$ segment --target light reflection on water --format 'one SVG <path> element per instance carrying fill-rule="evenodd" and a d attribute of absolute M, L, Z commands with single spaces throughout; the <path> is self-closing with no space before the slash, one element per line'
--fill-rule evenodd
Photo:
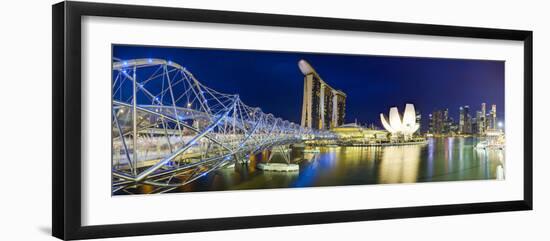
<path fill-rule="evenodd" d="M 385 147 L 383 153 L 379 168 L 379 174 L 378 183 L 406 183 L 415 182 L 417 179 L 418 169 L 420 162 L 420 155 L 421 147 L 417 145 L 411 145 L 409 146 L 399 146 Z"/>
<path fill-rule="evenodd" d="M 172 192 L 192 191 L 231 190 L 277 188 L 327 186 L 375 184 L 410 183 L 420 182 L 474 180 L 496 179 L 498 165 L 504 166 L 504 150 L 477 150 L 473 148 L 478 139 L 472 138 L 452 137 L 448 138 L 433 138 L 428 140 L 427 144 L 420 145 L 374 147 L 320 147 L 320 153 L 303 153 L 296 149 L 292 151 L 292 160 L 300 160 L 300 172 L 265 172 L 255 169 L 255 164 L 265 160 L 265 156 L 260 155 L 252 159 L 249 165 L 236 164 L 234 168 L 216 171 L 199 179 L 193 183 Z M 273 162 L 283 162 L 283 158 L 275 154 Z"/>

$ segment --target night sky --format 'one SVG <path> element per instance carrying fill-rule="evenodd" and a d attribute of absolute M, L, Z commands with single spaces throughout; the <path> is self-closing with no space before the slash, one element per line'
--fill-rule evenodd
<path fill-rule="evenodd" d="M 303 75 L 300 71 L 297 64 L 300 59 L 305 59 L 314 67 L 323 80 L 334 88 L 342 90 L 347 94 L 346 111 L 346 123 L 357 121 L 363 124 L 372 123 L 380 127 L 379 113 L 388 113 L 390 107 L 395 106 L 402 112 L 406 103 L 413 103 L 422 116 L 422 126 L 424 130 L 427 126 L 429 113 L 437 109 L 449 108 L 449 115 L 458 121 L 459 106 L 470 105 L 470 114 L 475 118 L 475 111 L 481 109 L 481 103 L 486 101 L 489 112 L 491 104 L 497 104 L 498 120 L 504 121 L 504 61 L 427 58 L 305 53 L 212 49 L 127 46 L 115 45 L 113 49 L 113 56 L 124 60 L 136 58 L 159 58 L 173 61 L 187 68 L 203 84 L 221 92 L 238 95 L 247 105 L 260 107 L 263 111 L 300 124 L 303 89 Z"/>

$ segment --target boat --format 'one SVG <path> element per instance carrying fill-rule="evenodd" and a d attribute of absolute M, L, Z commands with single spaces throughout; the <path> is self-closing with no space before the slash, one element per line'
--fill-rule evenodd
<path fill-rule="evenodd" d="M 478 143 L 474 145 L 474 149 L 483 149 L 483 150 L 487 148 L 488 144 L 488 142 L 486 141 L 482 141 L 478 142 Z"/>
<path fill-rule="evenodd" d="M 505 147 L 503 143 L 497 142 L 479 141 L 475 146 L 474 144 L 474 149 L 481 150 L 504 150 Z"/>

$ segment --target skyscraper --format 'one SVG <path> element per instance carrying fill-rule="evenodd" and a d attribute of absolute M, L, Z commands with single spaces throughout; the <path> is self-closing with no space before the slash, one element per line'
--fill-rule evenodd
<path fill-rule="evenodd" d="M 445 121 L 444 118 L 444 112 L 440 110 L 439 110 L 432 112 L 432 133 L 435 134 L 443 134 L 444 132 Z"/>
<path fill-rule="evenodd" d="M 304 75 L 304 88 L 301 126 L 316 129 L 327 129 L 344 124 L 345 118 L 345 114 L 346 94 L 339 90 L 334 89 L 324 81 L 321 78 L 309 63 L 304 60 L 300 60 L 298 63 L 299 68 Z"/>
<path fill-rule="evenodd" d="M 333 90 L 333 95 L 334 93 L 332 100 L 333 104 L 332 121 L 331 127 L 337 127 L 344 124 L 345 122 L 345 116 L 346 98 L 346 94 L 341 91 L 337 90 Z"/>
<path fill-rule="evenodd" d="M 429 115 L 430 119 L 429 128 L 430 133 L 439 135 L 444 134 L 442 135 L 450 134 L 452 130 L 452 119 L 449 115 L 449 113 L 448 109 L 443 109 L 441 110 L 435 110 Z"/>
<path fill-rule="evenodd" d="M 478 126 L 479 130 L 478 134 L 485 134 L 485 133 L 487 129 L 486 109 L 486 103 L 482 103 L 481 106 L 481 111 L 480 116 L 477 117 L 478 122 Z"/>
<path fill-rule="evenodd" d="M 462 134 L 471 134 L 472 132 L 472 121 L 471 116 L 469 112 L 470 111 L 470 107 L 467 105 L 463 106 L 461 106 L 459 110 L 460 110 L 459 123 L 459 132 Z"/>
<path fill-rule="evenodd" d="M 450 131 L 450 127 L 452 123 L 450 121 L 449 112 L 447 108 L 445 108 L 443 114 L 443 128 L 442 132 L 446 134 L 448 134 Z"/>
<path fill-rule="evenodd" d="M 433 134 L 434 132 L 434 128 L 433 113 L 430 113 L 428 116 L 428 133 L 429 133 Z"/>
<path fill-rule="evenodd" d="M 418 130 L 413 134 L 415 134 L 419 135 L 421 132 L 421 126 L 422 126 L 421 122 L 422 118 L 421 117 L 421 113 L 418 111 L 416 111 L 416 124 L 417 122 L 420 126 L 420 128 L 418 128 Z"/>
<path fill-rule="evenodd" d="M 484 127 L 485 118 L 483 114 L 483 110 L 475 112 L 477 113 L 476 114 L 476 130 L 474 130 L 474 132 L 481 135 L 482 134 L 485 132 Z M 483 109 L 483 107 L 481 108 Z"/>
<path fill-rule="evenodd" d="M 491 128 L 493 129 L 497 129 L 498 128 L 497 124 L 496 109 L 496 104 L 493 104 L 491 108 L 491 114 L 490 112 L 492 120 L 491 122 L 492 122 Z"/>
<path fill-rule="evenodd" d="M 465 119 L 464 108 L 465 107 L 461 106 L 459 108 L 459 120 L 458 131 L 459 133 L 463 133 L 464 131 Z"/>
<path fill-rule="evenodd" d="M 472 117 L 470 113 L 470 109 L 469 105 L 465 105 L 467 106 L 464 106 L 465 117 L 464 130 L 464 134 L 472 134 Z"/>

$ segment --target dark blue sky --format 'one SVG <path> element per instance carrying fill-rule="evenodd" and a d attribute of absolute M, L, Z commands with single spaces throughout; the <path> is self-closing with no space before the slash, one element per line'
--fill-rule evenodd
<path fill-rule="evenodd" d="M 303 76 L 297 65 L 300 59 L 306 59 L 327 83 L 333 87 L 344 91 L 347 95 L 346 122 L 374 123 L 380 127 L 379 113 L 387 113 L 392 106 L 398 106 L 401 112 L 406 103 L 413 103 L 422 116 L 422 126 L 426 127 L 429 113 L 436 109 L 448 108 L 451 116 L 458 121 L 459 106 L 470 105 L 472 117 L 479 108 L 482 102 L 486 102 L 488 110 L 491 104 L 496 104 L 499 121 L 504 119 L 504 61 L 450 59 L 330 54 L 211 49 L 114 45 L 113 56 L 121 59 L 146 58 L 160 58 L 176 62 L 185 67 L 202 83 L 221 92 L 230 93 L 238 93 L 243 101 L 251 106 L 259 106 L 263 111 L 300 124 L 303 87 Z"/>

